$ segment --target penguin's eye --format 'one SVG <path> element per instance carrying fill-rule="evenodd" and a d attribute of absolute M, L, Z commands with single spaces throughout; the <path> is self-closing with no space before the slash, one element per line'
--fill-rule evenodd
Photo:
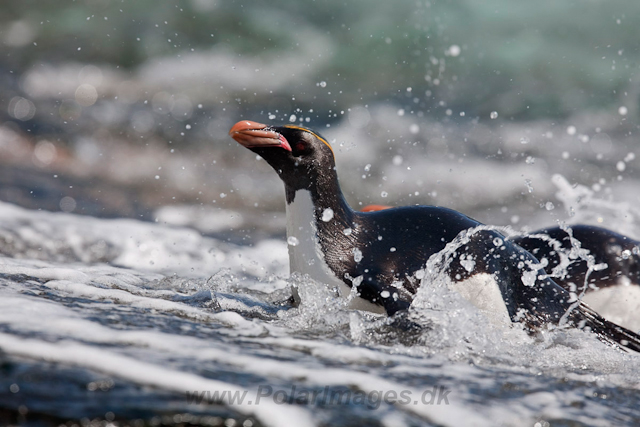
<path fill-rule="evenodd" d="M 310 155 L 313 151 L 313 140 L 310 139 L 307 133 L 303 133 L 297 137 L 299 138 L 294 139 L 295 142 L 291 144 L 293 151 L 293 155 L 297 157 L 302 156 L 306 156 Z"/>

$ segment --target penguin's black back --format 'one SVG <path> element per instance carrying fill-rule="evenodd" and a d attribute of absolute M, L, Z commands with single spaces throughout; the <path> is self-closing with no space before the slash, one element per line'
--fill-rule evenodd
<path fill-rule="evenodd" d="M 416 292 L 418 283 L 408 279 L 417 271 L 423 268 L 431 255 L 440 251 L 463 231 L 482 224 L 460 213 L 450 209 L 431 206 L 410 206 L 365 213 L 354 213 L 352 229 L 350 235 L 345 235 L 343 223 L 318 221 L 319 227 L 318 233 L 327 265 L 336 272 L 347 272 L 352 278 L 364 275 L 385 283 L 402 282 L 405 289 L 412 294 Z M 354 256 L 354 249 L 360 252 L 361 256 Z"/>

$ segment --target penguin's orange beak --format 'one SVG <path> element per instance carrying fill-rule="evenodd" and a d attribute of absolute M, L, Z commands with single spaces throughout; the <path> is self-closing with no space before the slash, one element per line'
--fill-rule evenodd
<path fill-rule="evenodd" d="M 229 130 L 229 135 L 240 144 L 246 148 L 279 147 L 291 152 L 292 149 L 288 141 L 280 134 L 272 129 L 267 125 L 251 121 L 239 121 Z"/>

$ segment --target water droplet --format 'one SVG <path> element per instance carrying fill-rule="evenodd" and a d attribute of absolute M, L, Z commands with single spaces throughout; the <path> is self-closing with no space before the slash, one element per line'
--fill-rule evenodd
<path fill-rule="evenodd" d="M 34 149 L 34 156 L 41 162 L 48 165 L 52 163 L 56 159 L 57 155 L 57 150 L 55 146 L 52 142 L 46 140 L 42 140 L 37 143 Z"/>
<path fill-rule="evenodd" d="M 292 246 L 296 246 L 299 244 L 299 240 L 295 237 L 293 236 L 289 236 L 287 239 L 287 241 L 288 245 Z"/>
<path fill-rule="evenodd" d="M 553 203 L 549 201 L 545 205 L 545 209 L 549 211 L 553 210 L 555 207 Z"/>
<path fill-rule="evenodd" d="M 621 172 L 625 170 L 626 166 L 626 164 L 622 161 L 618 161 L 616 165 L 617 170 Z"/>
<path fill-rule="evenodd" d="M 21 97 L 16 96 L 11 99 L 9 103 L 8 113 L 13 117 L 22 121 L 27 121 L 34 117 L 36 110 L 35 104 L 29 100 Z"/>
<path fill-rule="evenodd" d="M 354 248 L 352 251 L 354 256 L 354 260 L 356 263 L 360 262 L 363 258 L 362 252 L 357 248 Z"/>
<path fill-rule="evenodd" d="M 321 81 L 320 83 L 319 81 L 319 86 L 324 88 L 324 87 L 328 86 L 327 85 L 326 81 Z"/>
<path fill-rule="evenodd" d="M 399 166 L 403 163 L 403 159 L 402 156 L 398 155 L 395 155 L 392 161 L 395 166 Z"/>
<path fill-rule="evenodd" d="M 85 107 L 91 106 L 97 101 L 98 97 L 98 92 L 94 86 L 86 83 L 82 84 L 76 89 L 75 96 L 76 101 L 81 105 Z"/>
<path fill-rule="evenodd" d="M 525 184 L 527 188 L 529 193 L 532 193 L 534 190 L 532 183 L 530 179 L 525 179 Z"/>
<path fill-rule="evenodd" d="M 389 194 L 385 191 L 382 191 L 381 193 L 381 197 L 386 198 L 388 195 Z"/>
<path fill-rule="evenodd" d="M 347 228 L 343 230 L 344 235 L 348 236 L 352 234 L 352 230 L 351 228 Z"/>
<path fill-rule="evenodd" d="M 522 281 L 525 286 L 532 287 L 535 285 L 537 277 L 537 272 L 535 271 L 527 271 L 522 274 Z"/>
<path fill-rule="evenodd" d="M 571 125 L 572 126 L 568 126 L 566 130 L 567 134 L 572 136 L 576 134 L 577 130 L 577 128 L 576 127 Z"/>
<path fill-rule="evenodd" d="M 67 196 L 66 196 L 61 199 L 59 203 L 60 209 L 64 212 L 69 212 L 67 213 L 74 211 L 76 208 L 77 204 L 74 198 Z"/>
<path fill-rule="evenodd" d="M 457 45 L 454 44 L 449 47 L 448 52 L 450 56 L 455 57 L 459 56 L 461 52 L 461 48 Z"/>
<path fill-rule="evenodd" d="M 405 110 L 404 109 L 400 109 L 397 111 L 397 115 L 400 116 L 404 116 L 405 112 Z"/>
<path fill-rule="evenodd" d="M 460 264 L 464 267 L 466 271 L 471 272 L 474 270 L 475 266 L 475 261 L 471 255 L 467 255 L 466 260 L 464 255 L 463 254 L 460 258 Z"/>
<path fill-rule="evenodd" d="M 620 108 L 619 106 L 618 113 L 621 115 L 627 115 L 628 111 L 627 107 L 625 106 L 621 106 Z"/>
<path fill-rule="evenodd" d="M 390 252 L 395 252 L 396 250 L 396 248 L 395 247 L 391 247 L 390 250 Z"/>
<path fill-rule="evenodd" d="M 334 216 L 334 211 L 330 208 L 326 208 L 323 212 L 322 217 L 322 221 L 325 222 L 329 222 Z"/>
<path fill-rule="evenodd" d="M 525 162 L 527 163 L 525 164 L 534 164 L 535 162 L 535 158 L 531 156 L 528 156 Z"/>
<path fill-rule="evenodd" d="M 525 136 L 520 138 L 520 143 L 524 145 L 524 144 L 528 144 L 530 141 L 531 140 L 527 137 Z"/>
<path fill-rule="evenodd" d="M 368 171 L 366 172 L 370 171 L 371 167 L 371 164 L 367 164 L 364 168 L 364 171 Z"/>
<path fill-rule="evenodd" d="M 490 114 L 490 118 L 493 119 L 497 119 L 498 117 L 498 112 L 496 111 L 492 111 Z"/>
<path fill-rule="evenodd" d="M 420 129 L 418 125 L 416 124 L 412 124 L 409 129 L 412 134 L 416 134 L 419 133 Z"/>

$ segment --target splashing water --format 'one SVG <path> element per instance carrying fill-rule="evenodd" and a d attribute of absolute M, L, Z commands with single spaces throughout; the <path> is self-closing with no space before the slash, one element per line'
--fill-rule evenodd
<path fill-rule="evenodd" d="M 187 229 L 127 220 L 103 220 L 72 215 L 28 211 L 0 202 L 0 247 L 5 256 L 0 259 L 0 347 L 5 368 L 1 381 L 3 407 L 27 407 L 27 415 L 52 414 L 56 420 L 105 419 L 107 411 L 126 424 L 138 419 L 170 425 L 187 418 L 196 424 L 214 423 L 214 419 L 259 425 L 346 425 L 371 419 L 394 420 L 402 424 L 483 425 L 533 423 L 540 420 L 603 421 L 616 417 L 629 426 L 639 421 L 635 408 L 640 384 L 636 355 L 616 352 L 583 331 L 556 329 L 531 338 L 519 326 L 496 322 L 452 289 L 442 267 L 455 249 L 471 236 L 472 230 L 429 259 L 419 277 L 422 284 L 409 311 L 390 318 L 349 309 L 336 290 L 297 274 L 287 279 L 287 242 L 265 239 L 252 248 L 232 245 Z M 289 300 L 296 294 L 301 303 L 293 308 Z M 566 201 L 575 201 L 575 193 L 564 192 Z M 498 229 L 508 237 L 511 229 Z M 483 403 L 490 397 L 495 404 Z"/>
<path fill-rule="evenodd" d="M 572 217 L 572 223 L 581 223 L 605 226 L 609 227 L 620 233 L 632 236 L 637 238 L 637 232 L 635 226 L 635 219 L 640 217 L 640 211 L 626 202 L 616 202 L 595 197 L 594 191 L 583 185 L 572 185 L 561 175 L 555 173 L 552 177 L 552 181 L 558 189 L 556 196 L 562 203 L 565 209 Z M 604 224 L 605 218 L 609 220 Z"/>

